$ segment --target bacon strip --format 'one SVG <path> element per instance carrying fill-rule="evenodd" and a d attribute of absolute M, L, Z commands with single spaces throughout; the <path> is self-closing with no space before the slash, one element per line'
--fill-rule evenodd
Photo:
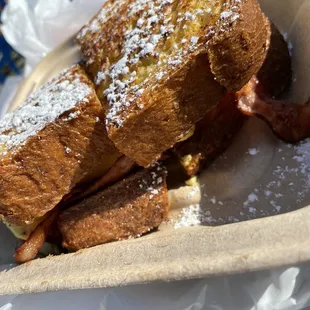
<path fill-rule="evenodd" d="M 123 156 L 118 159 L 110 169 L 99 179 L 94 183 L 88 187 L 75 193 L 66 199 L 66 204 L 70 204 L 90 195 L 94 193 L 100 189 L 115 182 L 119 180 L 125 176 L 136 166 L 136 162 L 125 156 Z"/>
<path fill-rule="evenodd" d="M 58 217 L 60 209 L 58 208 L 51 211 L 47 216 L 36 228 L 31 234 L 27 240 L 18 248 L 17 248 L 15 252 L 14 257 L 17 263 L 24 263 L 30 261 L 36 257 L 39 251 L 42 247 L 46 239 L 48 233 L 52 225 Z"/>
<path fill-rule="evenodd" d="M 42 247 L 48 235 L 49 231 L 56 220 L 63 206 L 67 204 L 72 203 L 93 193 L 105 186 L 113 183 L 119 180 L 131 171 L 134 167 L 137 164 L 126 156 L 122 156 L 104 175 L 91 186 L 80 192 L 75 195 L 68 197 L 66 201 L 51 211 L 43 221 L 36 228 L 29 237 L 20 247 L 16 249 L 14 256 L 17 263 L 24 263 L 30 261 L 36 257 L 39 251 Z"/>
<path fill-rule="evenodd" d="M 310 104 L 293 104 L 278 100 L 274 100 L 266 96 L 261 86 L 256 77 L 253 77 L 249 83 L 237 93 L 238 97 L 238 107 L 245 115 L 255 115 L 263 119 L 278 137 L 286 142 L 295 143 L 300 141 L 310 136 Z"/>

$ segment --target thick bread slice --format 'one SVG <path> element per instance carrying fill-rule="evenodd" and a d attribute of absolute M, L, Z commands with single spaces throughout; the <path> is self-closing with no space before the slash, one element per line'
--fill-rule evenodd
<path fill-rule="evenodd" d="M 233 93 L 228 93 L 220 104 L 212 110 L 208 112 L 204 118 L 197 123 L 194 134 L 188 140 L 176 144 L 173 151 L 176 153 L 188 176 L 192 176 L 198 173 L 203 167 L 206 162 L 210 162 L 228 147 L 237 133 L 242 126 L 246 118 L 239 109 L 237 102 L 239 96 Z M 292 77 L 291 60 L 288 45 L 279 31 L 272 23 L 271 25 L 272 35 L 267 55 L 262 66 L 257 74 L 257 78 L 261 85 L 266 96 L 278 96 L 287 91 L 290 85 Z"/>
<path fill-rule="evenodd" d="M 256 76 L 259 81 L 264 87 L 264 91 L 267 95 L 271 97 L 276 98 L 287 92 L 291 85 L 292 79 L 292 62 L 290 54 L 290 45 L 286 42 L 284 37 L 275 26 L 274 24 L 271 24 L 271 35 L 270 42 L 267 55 L 263 64 Z"/>
<path fill-rule="evenodd" d="M 103 109 L 97 97 L 92 84 L 81 67 L 77 65 L 65 71 L 27 99 L 25 103 L 15 111 L 5 116 L 0 123 L 0 214 L 7 223 L 24 226 L 43 216 L 57 205 L 66 194 L 77 184 L 89 181 L 98 177 L 105 171 L 121 156 L 107 136 L 105 126 L 105 118 Z"/>
<path fill-rule="evenodd" d="M 58 225 L 63 237 L 63 246 L 70 251 L 74 251 L 85 248 L 113 241 L 122 240 L 142 235 L 159 226 L 168 217 L 168 196 L 166 184 L 166 171 L 159 166 L 153 168 L 143 170 L 119 182 L 61 213 L 59 218 Z"/>
<path fill-rule="evenodd" d="M 224 6 L 225 11 L 221 13 L 221 17 L 214 28 L 212 37 L 207 43 L 207 49 L 211 66 L 211 69 L 215 76 L 217 81 L 229 91 L 235 92 L 241 89 L 261 67 L 266 56 L 266 53 L 269 47 L 271 33 L 270 24 L 268 20 L 261 11 L 257 0 L 232 0 L 226 2 Z"/>
<path fill-rule="evenodd" d="M 163 152 L 171 147 L 191 131 L 196 122 L 203 118 L 207 112 L 220 102 L 227 90 L 239 90 L 260 67 L 265 57 L 270 33 L 267 21 L 255 0 L 216 0 L 212 1 L 194 0 L 108 0 L 95 18 L 82 29 L 77 38 L 86 62 L 86 68 L 93 77 L 97 86 L 97 93 L 106 109 L 108 134 L 119 150 L 143 166 L 147 166 L 158 159 Z"/>

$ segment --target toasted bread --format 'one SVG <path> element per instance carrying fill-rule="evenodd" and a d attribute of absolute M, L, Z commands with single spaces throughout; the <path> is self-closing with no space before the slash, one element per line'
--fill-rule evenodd
<path fill-rule="evenodd" d="M 166 185 L 166 171 L 159 166 L 149 169 L 145 169 L 117 183 L 61 213 L 58 221 L 58 225 L 63 237 L 63 241 L 62 245 L 70 251 L 74 251 L 85 248 L 113 241 L 122 240 L 140 236 L 159 226 L 163 221 L 167 219 L 168 211 L 168 195 Z"/>
<path fill-rule="evenodd" d="M 190 138 L 183 142 L 177 143 L 173 150 L 179 159 L 188 176 L 192 177 L 198 173 L 204 166 L 206 162 L 210 162 L 213 160 L 229 146 L 237 132 L 241 129 L 247 117 L 237 108 L 237 96 L 233 93 L 229 93 L 219 105 L 208 113 L 202 120 L 197 123 L 195 132 Z"/>
<path fill-rule="evenodd" d="M 292 80 L 292 65 L 289 47 L 283 36 L 279 31 L 274 24 L 271 24 L 271 35 L 270 42 L 266 58 L 261 68 L 257 74 L 257 78 L 264 88 L 264 92 L 271 97 L 276 98 L 287 92 L 291 84 Z"/>
<path fill-rule="evenodd" d="M 112 165 L 110 169 L 105 172 L 102 176 L 90 184 L 74 188 L 69 194 L 65 196 L 62 202 L 64 206 L 73 204 L 82 199 L 87 197 L 104 188 L 122 179 L 128 175 L 133 171 L 137 164 L 129 158 L 123 155 Z"/>
<path fill-rule="evenodd" d="M 80 32 L 77 39 L 86 63 L 86 68 L 95 80 L 97 93 L 105 108 L 107 117 L 106 121 L 109 137 L 120 151 L 144 167 L 156 161 L 163 152 L 185 137 L 204 116 L 221 101 L 227 90 L 234 91 L 239 90 L 258 71 L 265 57 L 269 41 L 270 32 L 269 25 L 256 0 L 216 0 L 212 1 L 194 0 L 108 0 L 97 15 Z"/>
<path fill-rule="evenodd" d="M 105 116 L 102 106 L 97 97 L 92 84 L 81 67 L 77 65 L 65 71 L 28 98 L 24 104 L 15 111 L 5 116 L 0 123 L 0 214 L 5 222 L 19 226 L 30 225 L 56 206 L 67 193 L 78 184 L 89 182 L 104 173 L 121 155 L 108 138 L 105 127 Z"/>
<path fill-rule="evenodd" d="M 212 110 L 208 112 L 204 118 L 196 124 L 196 128 L 194 133 L 190 138 L 183 142 L 177 143 L 173 150 L 178 157 L 188 176 L 194 176 L 201 170 L 206 162 L 210 162 L 228 147 L 232 141 L 234 136 L 239 132 L 246 118 L 238 108 L 237 103 L 238 95 L 231 93 L 226 95 L 223 101 L 216 107 Z M 264 93 L 269 96 L 276 97 L 286 92 L 289 88 L 292 77 L 291 60 L 288 45 L 275 25 L 271 24 L 271 29 L 272 33 L 267 55 L 261 68 L 257 74 L 257 78 L 263 88 Z"/>

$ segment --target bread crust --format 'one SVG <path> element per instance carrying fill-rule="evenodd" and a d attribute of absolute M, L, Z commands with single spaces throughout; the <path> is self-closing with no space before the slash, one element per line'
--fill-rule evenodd
<path fill-rule="evenodd" d="M 58 221 L 58 225 L 63 237 L 62 245 L 70 251 L 74 251 L 113 241 L 117 241 L 140 236 L 159 226 L 168 217 L 168 197 L 166 183 L 166 172 L 161 167 L 157 166 L 149 170 L 145 169 L 123 180 L 70 208 L 61 213 Z"/>
<path fill-rule="evenodd" d="M 282 34 L 279 31 L 274 24 L 270 23 L 271 25 L 271 35 L 270 42 L 267 55 L 263 64 L 256 76 L 259 82 L 263 85 L 264 89 L 263 91 L 269 96 L 273 98 L 277 98 L 286 93 L 290 87 L 292 80 L 292 63 L 290 53 L 289 46 Z"/>
<path fill-rule="evenodd" d="M 81 31 L 77 39 L 85 59 L 87 69 L 97 83 L 97 93 L 107 111 L 107 128 L 109 136 L 119 150 L 142 166 L 146 167 L 157 160 L 164 151 L 170 148 L 190 131 L 195 123 L 202 119 L 208 111 L 216 106 L 226 93 L 226 89 L 234 91 L 239 89 L 258 71 L 265 57 L 270 33 L 267 21 L 256 0 L 231 0 L 209 2 L 196 0 L 137 1 L 131 0 L 120 1 L 118 5 L 111 0 L 106 2 L 99 14 L 86 26 Z M 168 29 L 170 24 L 175 31 L 162 36 L 157 45 L 150 43 L 161 28 Z M 139 41 L 146 39 L 146 46 L 151 46 L 154 53 L 149 54 L 137 43 L 133 43 L 137 32 Z M 154 16 L 148 17 L 148 13 L 152 5 L 162 8 Z M 209 15 L 197 13 L 205 9 L 208 2 Z M 131 15 L 132 8 L 136 8 L 135 15 Z M 136 76 L 130 77 L 134 69 Z M 139 61 L 134 64 L 136 55 Z M 122 75 L 123 70 L 128 73 Z"/>
<path fill-rule="evenodd" d="M 196 128 L 194 134 L 190 138 L 183 142 L 177 143 L 174 148 L 174 151 L 179 158 L 188 176 L 194 176 L 201 170 L 206 162 L 210 162 L 223 151 L 228 147 L 246 119 L 246 116 L 239 110 L 237 102 L 239 97 L 233 93 L 228 93 L 219 105 L 212 110 L 208 112 L 204 118 L 196 124 Z M 287 91 L 289 87 L 292 77 L 291 60 L 288 45 L 279 31 L 274 25 L 270 23 L 272 33 L 267 55 L 262 66 L 256 75 L 262 89 L 258 91 L 263 92 L 265 96 L 276 97 Z"/>
<path fill-rule="evenodd" d="M 6 222 L 21 226 L 30 223 L 35 219 L 43 216 L 57 205 L 65 195 L 77 184 L 88 181 L 109 168 L 120 155 L 112 142 L 108 139 L 104 123 L 105 118 L 103 109 L 97 97 L 92 84 L 81 67 L 77 65 L 69 69 L 51 82 L 42 90 L 38 96 L 34 95 L 30 102 L 41 99 L 48 91 L 48 85 L 68 85 L 75 80 L 77 84 L 69 91 L 77 92 L 82 82 L 88 91 L 87 96 L 57 117 L 54 121 L 47 122 L 42 128 L 19 143 L 10 147 L 4 146 L 6 150 L 0 154 L 0 213 Z M 6 131 L 1 133 L 6 140 Z M 13 131 L 17 129 L 13 126 L 9 129 Z M 14 117 L 14 112 L 7 118 Z"/>
<path fill-rule="evenodd" d="M 267 51 L 269 47 L 271 31 L 269 22 L 267 18 L 262 12 L 258 3 L 256 0 L 232 0 L 226 2 L 227 7 L 228 17 L 219 19 L 214 28 L 212 37 L 207 44 L 207 49 L 211 65 L 211 69 L 217 81 L 231 92 L 235 92 L 241 89 L 261 67 L 265 59 Z"/>
<path fill-rule="evenodd" d="M 233 93 L 229 93 L 224 97 L 223 101 L 212 110 L 208 112 L 204 118 L 196 124 L 196 128 L 194 134 L 188 139 L 175 145 L 173 151 L 179 159 L 187 175 L 190 177 L 194 176 L 201 171 L 206 163 L 210 163 L 228 147 L 232 143 L 233 139 L 242 127 L 247 117 L 237 108 L 237 96 Z"/>

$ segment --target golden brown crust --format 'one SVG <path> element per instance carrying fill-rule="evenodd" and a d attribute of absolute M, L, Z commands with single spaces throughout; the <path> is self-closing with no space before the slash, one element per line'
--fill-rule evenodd
<path fill-rule="evenodd" d="M 63 200 L 64 205 L 71 205 L 79 201 L 84 198 L 85 198 L 106 187 L 126 177 L 136 167 L 136 163 L 129 158 L 123 155 L 112 165 L 110 169 L 105 172 L 101 177 L 91 183 L 85 186 L 75 187 Z"/>
<path fill-rule="evenodd" d="M 228 90 L 234 92 L 240 90 L 262 66 L 268 49 L 270 37 L 270 25 L 268 20 L 262 12 L 259 5 L 256 0 L 232 0 L 227 2 L 227 6 L 228 18 L 224 19 L 219 19 L 214 29 L 214 34 L 211 39 L 207 44 L 209 57 L 211 65 L 211 69 L 215 76 L 217 81 Z"/>
<path fill-rule="evenodd" d="M 115 144 L 118 149 L 128 156 L 135 159 L 138 164 L 145 167 L 154 161 L 160 158 L 161 154 L 182 139 L 205 114 L 210 108 L 216 106 L 226 90 L 215 81 L 210 69 L 208 60 L 205 54 L 189 60 L 187 64 L 169 80 L 163 85 L 159 85 L 148 94 L 145 92 L 138 100 L 148 105 L 148 109 L 143 109 L 139 111 L 133 111 L 129 114 L 124 125 L 120 127 L 108 125 L 108 133 L 110 138 Z"/>
<path fill-rule="evenodd" d="M 166 179 L 166 172 L 158 166 L 148 170 L 143 170 L 119 182 L 61 213 L 58 224 L 63 237 L 63 246 L 70 251 L 75 251 L 84 248 L 90 247 L 108 242 L 126 239 L 139 236 L 159 226 L 163 221 L 167 219 L 168 211 L 168 198 L 165 177 Z"/>
<path fill-rule="evenodd" d="M 138 1 L 133 0 L 115 1 L 110 0 L 106 2 L 100 13 L 80 32 L 78 39 L 87 67 L 97 84 L 97 93 L 107 110 L 107 126 L 109 136 L 120 151 L 144 167 L 157 160 L 163 152 L 171 147 L 191 130 L 194 124 L 203 118 L 207 112 L 219 103 L 226 92 L 225 87 L 233 90 L 241 88 L 260 67 L 264 59 L 269 32 L 265 17 L 260 10 L 256 0 L 221 1 L 179 0 L 150 0 L 137 7 Z M 135 13 L 130 14 L 134 7 Z"/>
<path fill-rule="evenodd" d="M 237 95 L 232 94 L 228 94 L 220 104 L 215 108 L 207 113 L 205 117 L 196 124 L 196 129 L 194 135 L 186 141 L 179 143 L 174 147 L 174 151 L 179 158 L 188 176 L 192 176 L 198 173 L 202 168 L 206 161 L 210 162 L 220 153 L 226 149 L 232 141 L 232 139 L 242 126 L 246 116 L 242 115 L 237 106 Z M 288 46 L 278 29 L 271 23 L 272 33 L 267 55 L 263 64 L 256 76 L 265 95 L 270 96 L 277 96 L 287 90 L 292 77 L 291 62 Z"/>
<path fill-rule="evenodd" d="M 226 95 L 223 101 L 216 107 L 212 110 L 208 112 L 204 118 L 196 124 L 196 128 L 193 136 L 183 142 L 178 143 L 174 148 L 173 151 L 179 159 L 184 169 L 188 176 L 194 176 L 203 168 L 205 163 L 213 160 L 229 146 L 235 136 L 243 126 L 246 116 L 237 108 L 237 96 L 233 93 Z"/>
<path fill-rule="evenodd" d="M 263 64 L 256 76 L 260 83 L 263 85 L 264 91 L 268 96 L 276 98 L 283 94 L 289 89 L 292 79 L 292 66 L 290 53 L 288 44 L 282 35 L 272 22 L 271 25 L 271 34 L 270 43 L 267 55 Z"/>
<path fill-rule="evenodd" d="M 88 181 L 109 168 L 120 155 L 107 136 L 104 123 L 104 112 L 95 92 L 91 90 L 85 101 L 77 103 L 74 107 L 60 115 L 55 121 L 48 123 L 34 135 L 28 137 L 24 142 L 9 149 L 6 154 L 2 152 L 0 163 L 0 213 L 7 222 L 18 225 L 22 225 L 44 215 L 61 201 L 62 197 L 70 191 L 76 184 Z M 69 77 L 60 77 L 60 81 L 76 79 L 92 88 L 92 84 L 79 66 L 75 66 L 69 70 Z"/>

